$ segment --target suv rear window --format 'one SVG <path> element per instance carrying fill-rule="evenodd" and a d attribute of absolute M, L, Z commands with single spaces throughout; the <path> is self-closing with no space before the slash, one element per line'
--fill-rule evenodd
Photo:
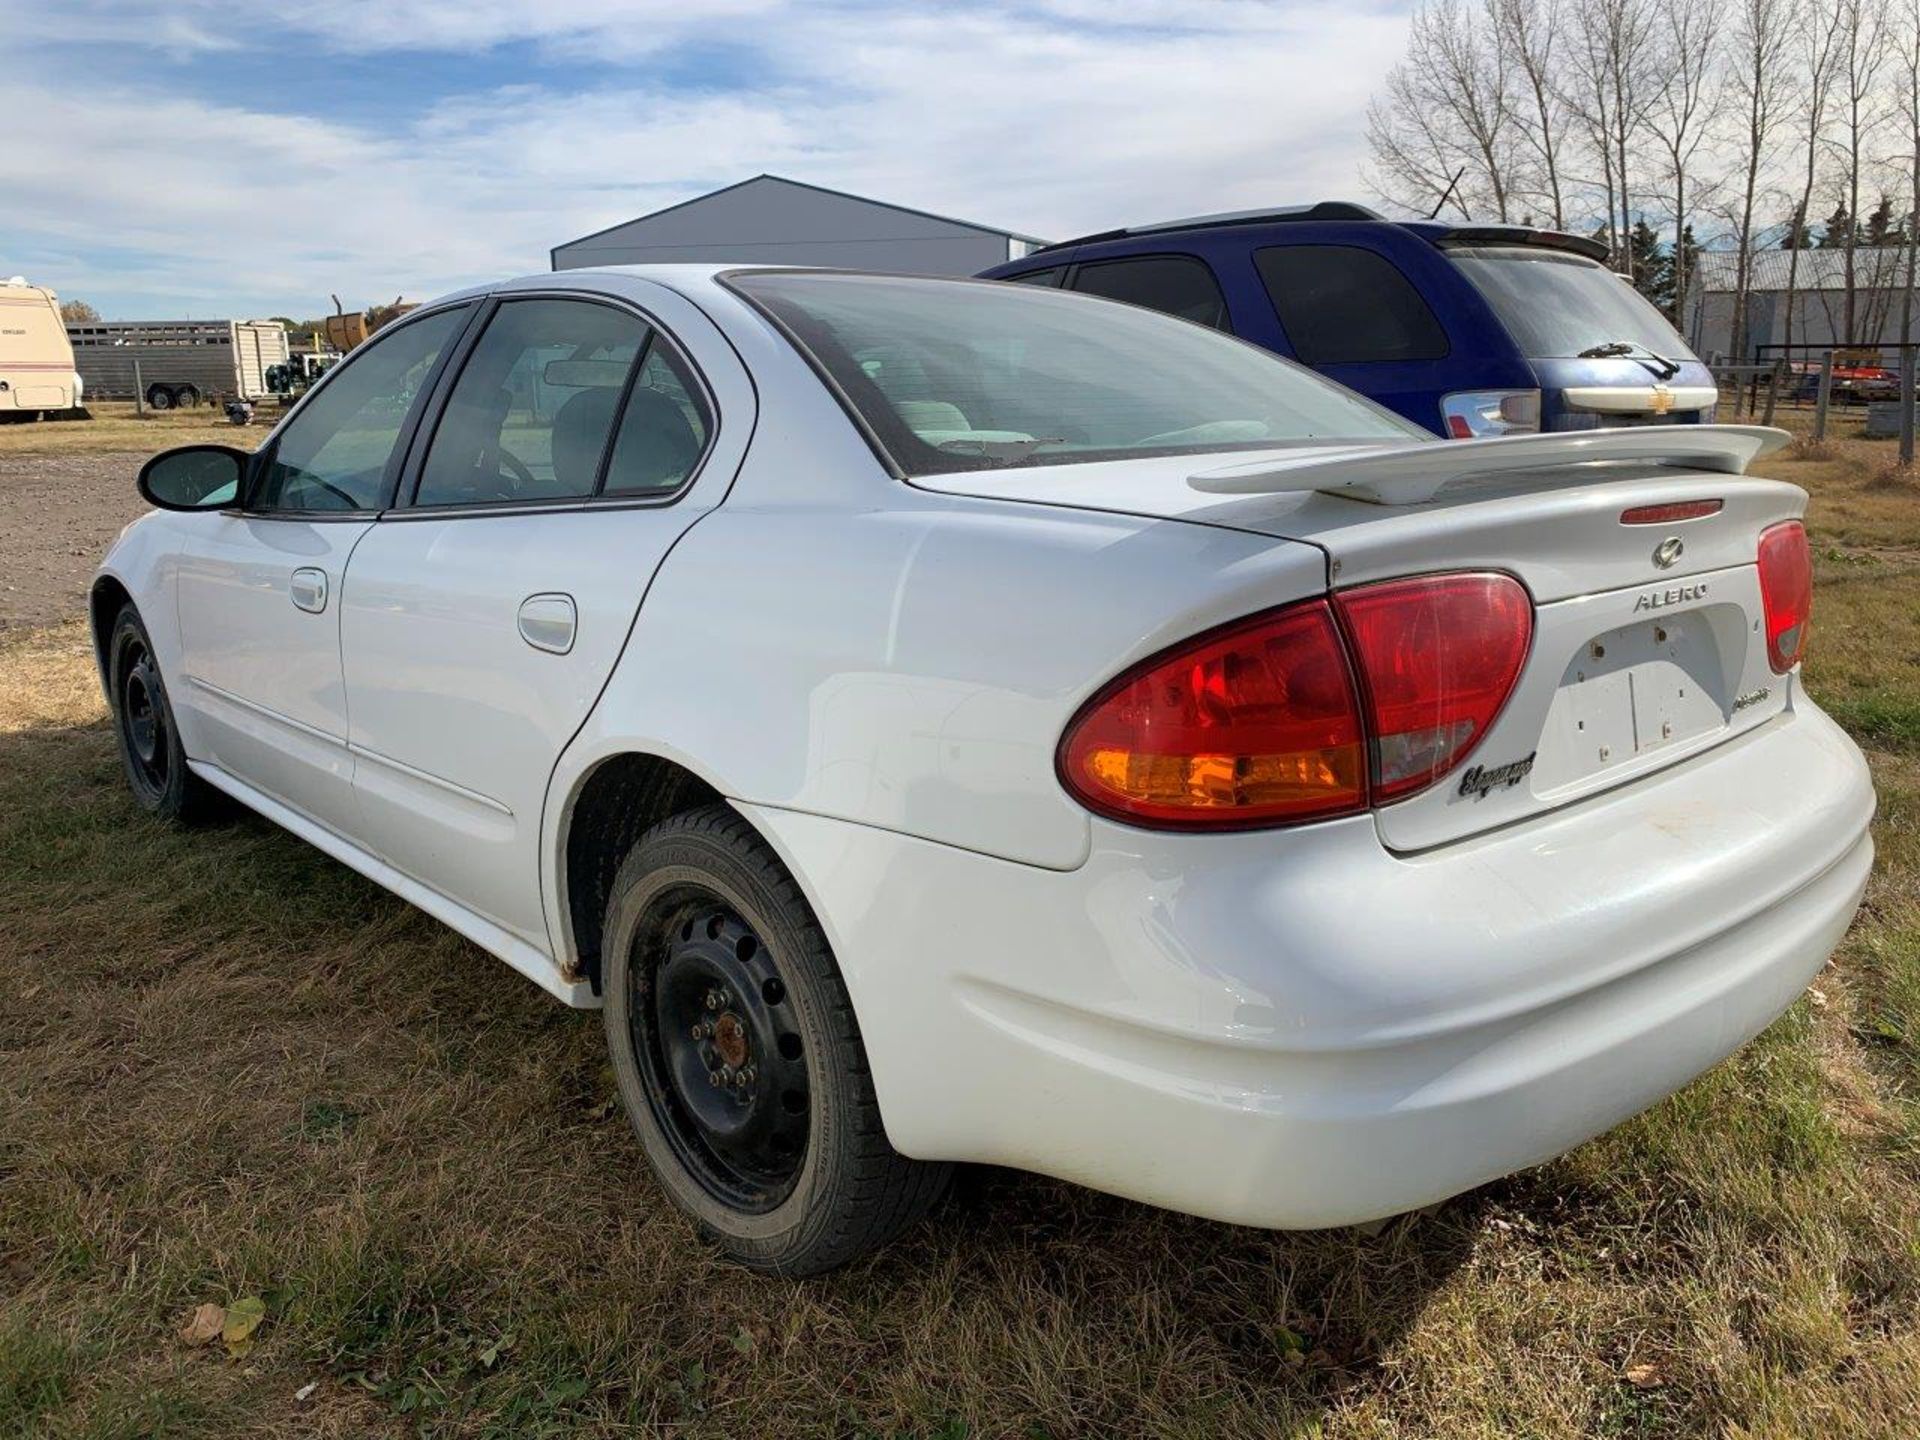
<path fill-rule="evenodd" d="M 1298 360 L 1311 365 L 1444 359 L 1450 348 L 1446 333 L 1420 294 L 1392 262 L 1371 250 L 1340 245 L 1284 245 L 1257 249 L 1254 259 L 1276 313 Z"/>
<path fill-rule="evenodd" d="M 1182 256 L 1157 256 L 1099 262 L 1080 266 L 1073 275 L 1071 288 L 1078 292 L 1141 306 L 1220 330 L 1230 330 L 1225 300 L 1210 268 L 1197 258 Z"/>
<path fill-rule="evenodd" d="M 1596 346 L 1622 343 L 1672 359 L 1695 358 L 1668 320 L 1621 276 L 1584 257 L 1538 247 L 1498 246 L 1453 249 L 1446 252 L 1495 311 L 1528 359 L 1577 357 Z"/>

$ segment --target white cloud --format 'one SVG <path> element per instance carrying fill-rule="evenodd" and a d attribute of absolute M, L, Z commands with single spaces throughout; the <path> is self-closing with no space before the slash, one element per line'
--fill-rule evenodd
<path fill-rule="evenodd" d="M 19 46 L 0 62 L 0 131 L 48 136 L 46 145 L 0 148 L 0 269 L 21 267 L 8 250 L 29 249 L 44 280 L 71 294 L 139 296 L 151 308 L 316 312 L 334 290 L 352 303 L 435 292 L 481 278 L 544 268 L 552 244 L 764 170 L 1045 236 L 1188 213 L 1357 192 L 1364 100 L 1402 42 L 1402 18 L 1361 4 L 1225 1 L 1199 8 L 1163 0 L 1059 0 L 1021 9 L 721 1 L 704 7 L 592 0 L 563 8 L 484 0 L 350 0 L 289 12 L 275 24 L 303 27 L 298 41 L 277 35 L 272 73 L 285 79 L 269 109 L 167 93 L 162 69 L 134 66 L 128 87 L 66 83 Z M 480 50 L 512 40 L 624 63 L 584 67 L 582 88 L 524 84 L 428 97 L 395 128 L 329 106 L 327 74 L 364 52 Z M 693 91 L 666 86 L 645 57 L 688 40 L 744 45 L 772 78 L 747 88 Z M 174 34 L 260 44 L 257 11 L 176 0 L 166 8 Z M 106 26 L 107 15 L 79 2 L 75 24 Z M 155 150 L 143 136 L 200 137 Z M 158 255 L 132 265 L 114 254 Z M 44 273 L 69 255 L 67 274 Z"/>

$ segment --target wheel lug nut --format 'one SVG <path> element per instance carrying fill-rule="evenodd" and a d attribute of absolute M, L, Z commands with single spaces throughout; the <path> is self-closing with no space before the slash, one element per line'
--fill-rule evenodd
<path fill-rule="evenodd" d="M 707 1010 L 716 1011 L 721 1008 L 723 996 L 719 989 L 708 990 L 704 998 L 704 1003 Z"/>
<path fill-rule="evenodd" d="M 742 1070 L 734 1075 L 733 1079 L 733 1083 L 736 1089 L 744 1090 L 747 1086 L 749 1082 L 749 1077 L 746 1071 Z"/>
<path fill-rule="evenodd" d="M 691 1038 L 698 1041 L 707 1037 L 710 1032 L 710 1027 L 703 1023 L 696 1023 L 691 1029 Z"/>

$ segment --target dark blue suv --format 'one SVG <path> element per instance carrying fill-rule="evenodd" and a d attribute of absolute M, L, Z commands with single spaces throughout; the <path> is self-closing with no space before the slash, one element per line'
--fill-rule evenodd
<path fill-rule="evenodd" d="M 1453 438 L 1619 425 L 1710 422 L 1717 397 L 1712 376 L 1658 310 L 1603 264 L 1606 248 L 1591 239 L 1517 226 L 1392 221 L 1358 204 L 1324 202 L 1300 208 L 1220 215 L 1105 232 L 1048 246 L 982 273 L 985 278 L 1057 286 L 1152 308 L 1227 331 L 1312 368 L 1441 435 Z"/>

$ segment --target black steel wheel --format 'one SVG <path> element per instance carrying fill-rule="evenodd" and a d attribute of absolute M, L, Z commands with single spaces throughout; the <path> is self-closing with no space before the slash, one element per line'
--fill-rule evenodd
<path fill-rule="evenodd" d="M 772 951 L 730 905 L 696 887 L 663 906 L 664 927 L 649 927 L 646 945 L 665 949 L 650 979 L 651 1002 L 628 1007 L 629 1037 L 646 1076 L 648 1101 L 685 1167 L 720 1200 L 744 1211 L 765 1212 L 791 1193 L 808 1139 L 811 1092 L 799 1023 Z"/>
<path fill-rule="evenodd" d="M 174 401 L 180 408 L 193 408 L 200 404 L 200 395 L 196 387 L 189 385 L 178 388 L 174 395 Z"/>
<path fill-rule="evenodd" d="M 189 823 L 217 816 L 224 808 L 219 793 L 189 770 L 159 665 L 150 639 L 134 606 L 127 604 L 119 613 L 108 636 L 106 679 L 123 766 L 133 798 L 146 812 Z"/>
<path fill-rule="evenodd" d="M 793 878 L 744 818 L 724 804 L 673 816 L 640 837 L 614 881 L 602 946 L 606 1033 L 624 1106 L 663 1189 L 731 1258 L 753 1268 L 794 1275 L 819 1273 L 884 1245 L 920 1216 L 945 1188 L 951 1166 L 907 1160 L 888 1145 L 852 1005 L 825 937 Z"/>
<path fill-rule="evenodd" d="M 149 388 L 146 399 L 149 407 L 157 411 L 167 411 L 173 409 L 176 402 L 173 390 L 167 387 L 157 385 Z"/>

